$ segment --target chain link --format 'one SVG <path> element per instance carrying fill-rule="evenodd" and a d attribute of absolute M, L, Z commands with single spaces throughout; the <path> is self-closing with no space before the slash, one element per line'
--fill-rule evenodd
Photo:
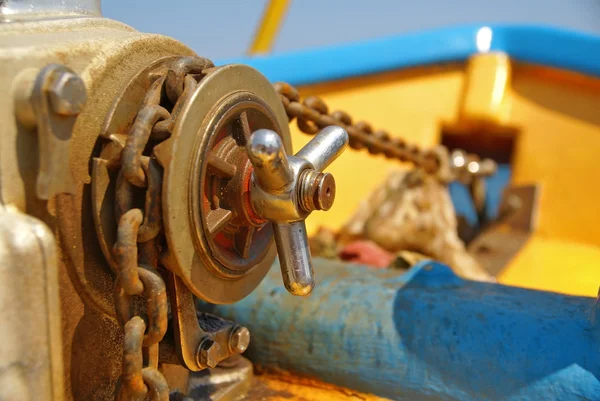
<path fill-rule="evenodd" d="M 386 158 L 398 160 L 402 162 L 409 162 L 431 174 L 443 182 L 447 182 L 458 179 L 464 182 L 469 182 L 475 178 L 488 176 L 494 174 L 496 170 L 496 164 L 493 160 L 487 159 L 481 161 L 478 156 L 459 150 L 449 153 L 447 148 L 441 145 L 430 149 L 421 149 L 417 146 L 409 144 L 400 138 L 391 136 L 388 132 L 381 130 L 374 130 L 370 124 L 366 122 L 353 123 L 352 119 L 348 113 L 341 111 L 329 112 L 329 108 L 323 100 L 315 96 L 311 96 L 301 101 L 298 89 L 286 83 L 277 83 L 273 86 L 280 96 L 290 122 L 296 117 L 298 127 L 302 132 L 313 135 L 323 128 L 332 125 L 342 126 L 348 132 L 350 140 L 349 146 L 356 150 L 365 149 L 372 155 L 383 154 Z"/>
<path fill-rule="evenodd" d="M 118 383 L 115 395 L 117 401 L 142 401 L 148 394 L 153 401 L 169 401 L 169 390 L 167 382 L 158 369 L 158 345 L 166 333 L 168 324 L 168 309 L 166 287 L 163 279 L 157 269 L 158 237 L 162 228 L 161 198 L 163 169 L 153 157 L 145 155 L 150 145 L 155 145 L 169 137 L 181 108 L 194 91 L 205 69 L 215 67 L 209 60 L 198 58 L 182 58 L 173 63 L 167 71 L 155 78 L 148 91 L 128 134 L 126 143 L 121 154 L 121 165 L 116 184 L 115 209 L 118 222 L 117 239 L 113 251 L 118 270 L 115 285 L 115 305 L 118 319 L 124 330 L 123 371 Z M 135 207 L 135 193 L 141 189 L 145 191 L 144 211 Z M 137 311 L 133 296 L 140 296 L 144 301 L 145 311 L 141 316 Z M 162 106 L 170 103 L 172 107 Z"/>

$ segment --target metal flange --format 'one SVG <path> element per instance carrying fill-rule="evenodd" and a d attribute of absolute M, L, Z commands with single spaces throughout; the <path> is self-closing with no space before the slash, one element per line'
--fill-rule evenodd
<path fill-rule="evenodd" d="M 247 140 L 253 131 L 264 128 L 277 132 L 281 137 L 287 152 L 291 152 L 288 118 L 277 94 L 267 79 L 254 69 L 241 65 L 229 65 L 214 70 L 201 80 L 196 90 L 181 110 L 171 137 L 156 147 L 154 153 L 164 169 L 162 206 L 167 250 L 161 259 L 165 266 L 179 276 L 194 295 L 212 303 L 232 303 L 244 298 L 257 286 L 266 274 L 276 255 L 271 225 L 252 213 L 249 196 L 252 167 L 245 148 Z"/>

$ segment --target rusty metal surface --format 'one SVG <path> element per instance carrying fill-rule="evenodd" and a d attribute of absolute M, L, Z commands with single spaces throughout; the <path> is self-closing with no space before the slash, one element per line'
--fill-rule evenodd
<path fill-rule="evenodd" d="M 123 364 L 123 373 L 115 391 L 117 401 L 141 400 L 149 393 L 151 401 L 169 401 L 169 387 L 163 375 L 153 366 L 143 366 L 143 343 L 147 338 L 144 333 L 146 325 L 143 319 L 138 316 L 134 316 L 125 324 Z"/>
<path fill-rule="evenodd" d="M 321 99 L 315 96 L 308 97 L 301 102 L 298 90 L 289 84 L 280 82 L 275 84 L 275 88 L 280 95 L 283 104 L 291 122 L 296 117 L 298 127 L 302 132 L 313 135 L 327 126 L 336 125 L 343 127 L 348 133 L 350 137 L 350 147 L 357 150 L 365 149 L 372 155 L 382 154 L 387 158 L 404 162 L 410 162 L 443 181 L 450 181 L 460 176 L 490 176 L 496 171 L 496 163 L 489 159 L 481 160 L 477 155 L 460 152 L 465 155 L 461 163 L 450 157 L 446 148 L 441 146 L 432 149 L 422 150 L 417 146 L 409 144 L 397 137 L 391 137 L 388 132 L 381 130 L 375 131 L 370 124 L 362 121 L 354 124 L 351 117 L 345 111 L 335 111 L 330 113 L 327 104 Z"/>
<path fill-rule="evenodd" d="M 512 187 L 507 188 L 503 196 L 499 211 L 499 217 L 496 222 L 491 223 L 486 229 L 469 243 L 467 250 L 489 273 L 495 276 L 502 271 L 525 245 L 535 228 L 539 203 L 539 187 L 535 185 Z"/>
<path fill-rule="evenodd" d="M 174 57 L 165 57 L 151 63 L 136 74 L 127 84 L 123 92 L 117 95 L 111 108 L 108 112 L 100 135 L 104 143 L 99 155 L 92 159 L 91 184 L 92 212 L 99 243 L 105 258 L 110 264 L 112 269 L 116 272 L 116 262 L 114 261 L 112 249 L 116 241 L 116 225 L 121 215 L 132 207 L 136 186 L 125 180 L 119 170 L 122 154 L 129 141 L 128 157 L 137 159 L 136 165 L 143 169 L 144 181 L 149 177 L 144 208 L 144 220 L 138 238 L 141 242 L 148 241 L 156 236 L 162 225 L 161 202 L 162 180 L 162 170 L 156 160 L 147 156 L 138 155 L 139 138 L 129 139 L 129 131 L 137 137 L 136 133 L 144 130 L 160 137 L 165 132 L 155 133 L 156 128 L 168 129 L 168 126 L 158 127 L 160 123 L 171 121 L 172 114 L 167 113 L 168 118 L 150 127 L 139 126 L 143 119 L 138 122 L 137 129 L 131 130 L 130 126 L 136 119 L 139 110 L 146 104 L 157 105 L 160 101 L 160 97 L 169 64 L 180 58 Z M 149 138 L 143 141 L 144 147 Z M 134 174 L 138 171 L 135 167 Z"/>
<path fill-rule="evenodd" d="M 249 200 L 251 166 L 245 147 L 247 141 L 251 134 L 251 127 L 277 127 L 268 105 L 264 105 L 257 96 L 242 92 L 230 96 L 218 106 L 211 117 L 216 123 L 209 131 L 214 137 L 207 149 L 207 159 L 202 184 L 199 188 L 201 195 L 193 200 L 192 209 L 193 216 L 197 224 L 196 230 L 198 236 L 205 235 L 212 255 L 220 265 L 216 265 L 222 275 L 227 276 L 241 274 L 260 263 L 268 251 L 271 243 L 272 229 L 265 225 L 266 220 L 258 218 L 253 212 Z M 201 174 L 201 160 L 197 159 L 194 169 Z"/>
<path fill-rule="evenodd" d="M 159 71 L 149 72 L 153 80 L 130 128 L 120 155 L 108 152 L 117 162 L 115 168 L 119 169 L 114 197 L 115 215 L 118 219 L 117 230 L 117 240 L 113 249 L 114 257 L 107 259 L 116 261 L 115 306 L 119 322 L 125 329 L 124 358 L 124 368 L 117 390 L 117 398 L 123 401 L 140 399 L 146 394 L 136 387 L 139 381 L 127 380 L 133 369 L 126 364 L 129 360 L 138 358 L 137 354 L 143 355 L 143 367 L 138 367 L 146 387 L 154 399 L 167 400 L 169 392 L 168 383 L 158 368 L 160 344 L 166 334 L 168 321 L 166 285 L 157 269 L 162 237 L 157 238 L 161 231 L 161 210 L 162 170 L 157 161 L 148 155 L 152 150 L 151 146 L 169 137 L 171 126 L 162 127 L 157 135 L 151 136 L 158 122 L 171 118 L 169 109 L 161 106 L 163 91 L 173 65 L 177 67 L 176 72 L 202 74 L 202 70 L 197 70 L 196 58 L 183 58 L 158 67 Z M 137 327 L 140 314 L 146 318 L 141 330 L 143 340 L 135 350 L 131 344 L 137 344 L 132 327 Z M 135 207 L 135 186 L 145 193 L 145 206 L 143 211 Z M 145 301 L 145 311 L 139 310 L 134 303 L 133 295 L 140 295 Z M 196 87 L 196 78 L 182 76 L 187 90 Z M 173 109 L 177 109 L 180 99 L 170 97 Z M 97 230 L 98 235 L 105 232 L 103 227 Z M 209 60 L 202 63 L 213 66 Z M 165 86 L 173 85 L 173 79 Z M 184 88 L 176 94 L 184 94 Z M 112 140 L 107 146 L 114 145 Z"/>

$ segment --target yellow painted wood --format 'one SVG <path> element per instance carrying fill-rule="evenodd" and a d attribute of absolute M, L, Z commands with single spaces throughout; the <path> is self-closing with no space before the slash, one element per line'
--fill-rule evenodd
<path fill-rule="evenodd" d="M 259 54 L 268 53 L 272 48 L 275 42 L 279 30 L 282 24 L 290 2 L 289 0 L 269 0 L 264 12 L 250 49 L 248 54 Z"/>
<path fill-rule="evenodd" d="M 460 91 L 462 83 L 462 73 L 460 65 L 429 68 L 412 71 L 385 74 L 374 77 L 358 78 L 343 82 L 317 86 L 301 89 L 302 96 L 315 95 L 320 96 L 335 109 L 347 110 L 358 121 L 362 119 L 373 123 L 373 129 L 382 128 L 387 130 L 392 134 L 424 146 L 437 142 L 441 121 L 454 119 L 458 111 L 459 99 L 454 95 Z M 314 232 L 318 226 L 324 224 L 337 230 L 375 187 L 381 183 L 391 169 L 403 167 L 397 162 L 389 162 L 382 156 L 371 156 L 365 151 L 356 151 L 348 150 L 327 169 L 335 175 L 337 191 L 334 207 L 326 212 L 314 212 L 307 221 L 308 232 Z M 292 125 L 292 141 L 295 150 L 300 149 L 311 137 L 301 133 Z M 431 98 L 432 93 L 439 94 L 434 102 Z"/>
<path fill-rule="evenodd" d="M 502 272 L 498 278 L 500 282 L 504 284 L 581 296 L 596 296 L 600 285 L 600 247 L 572 242 L 546 238 L 535 234 L 515 258 L 509 267 Z"/>
<path fill-rule="evenodd" d="M 509 96 L 511 73 L 511 60 L 505 53 L 488 53 L 472 57 L 467 64 L 465 75 L 465 80 L 463 92 L 463 99 L 460 111 L 460 121 L 465 125 L 476 123 L 477 125 L 486 124 L 504 125 L 509 121 L 510 101 Z"/>
<path fill-rule="evenodd" d="M 512 163 L 514 184 L 538 183 L 542 185 L 539 213 L 535 236 L 500 276 L 500 282 L 580 295 L 596 296 L 600 280 L 600 214 L 596 205 L 600 196 L 600 188 L 597 184 L 600 176 L 600 93 L 600 80 L 573 73 L 511 62 L 507 64 L 497 58 L 491 62 L 490 55 L 476 55 L 488 61 L 432 67 L 425 67 L 303 88 L 302 95 L 319 95 L 334 109 L 346 110 L 357 119 L 362 119 L 405 139 L 423 146 L 438 144 L 443 126 L 464 126 L 461 120 L 483 116 L 496 125 L 510 126 L 516 129 L 516 140 Z M 321 224 L 337 229 L 378 184 L 382 182 L 392 168 L 402 167 L 397 163 L 369 155 L 365 151 L 357 152 L 349 150 L 328 170 L 335 174 L 337 185 L 336 205 L 326 214 L 314 212 L 306 224 L 311 233 Z M 474 81 L 487 91 L 502 84 L 502 101 L 498 102 L 488 93 L 473 88 Z M 309 138 L 294 127 L 292 134 L 296 149 L 304 145 Z M 508 74 L 505 79 L 489 72 L 500 67 Z M 477 135 L 492 135 L 492 131 L 483 130 Z M 481 125 L 473 124 L 475 130 Z"/>
<path fill-rule="evenodd" d="M 513 80 L 513 101 L 511 121 L 520 128 L 513 160 L 513 181 L 517 184 L 537 182 L 542 185 L 538 232 L 545 237 L 558 238 L 600 246 L 600 214 L 597 206 L 600 199 L 600 188 L 597 184 L 600 176 L 600 166 L 598 154 L 600 150 L 600 80 L 536 67 L 521 66 L 516 68 Z"/>

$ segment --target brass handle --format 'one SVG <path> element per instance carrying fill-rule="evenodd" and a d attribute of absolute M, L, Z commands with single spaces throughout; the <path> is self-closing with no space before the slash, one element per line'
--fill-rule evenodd
<path fill-rule="evenodd" d="M 335 180 L 331 174 L 321 172 L 338 157 L 348 145 L 349 139 L 347 132 L 339 126 L 329 126 L 320 131 L 311 141 L 294 156 L 287 155 L 280 137 L 276 132 L 264 129 L 254 131 L 247 144 L 249 158 L 254 168 L 252 179 L 251 202 L 255 213 L 262 218 L 270 221 L 273 225 L 275 238 L 284 284 L 287 290 L 294 295 L 308 295 L 315 285 L 305 223 L 306 218 L 313 210 L 329 210 L 335 198 Z"/>

